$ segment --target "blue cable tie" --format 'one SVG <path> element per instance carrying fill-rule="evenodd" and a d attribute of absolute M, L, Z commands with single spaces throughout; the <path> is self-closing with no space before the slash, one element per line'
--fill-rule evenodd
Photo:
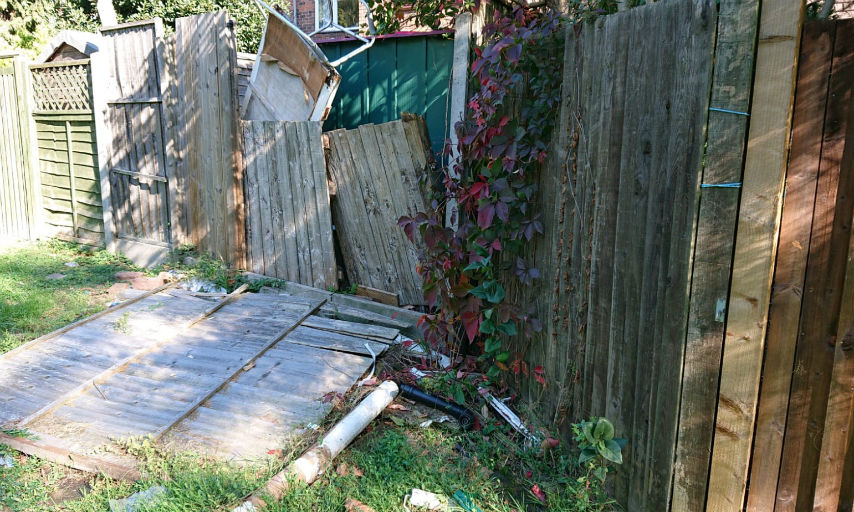
<path fill-rule="evenodd" d="M 731 183 L 709 184 L 701 184 L 701 188 L 742 188 L 742 182 L 733 182 Z"/>
<path fill-rule="evenodd" d="M 738 111 L 726 109 L 714 107 L 711 107 L 707 110 L 712 111 L 726 113 L 745 116 L 750 116 L 750 113 Z"/>

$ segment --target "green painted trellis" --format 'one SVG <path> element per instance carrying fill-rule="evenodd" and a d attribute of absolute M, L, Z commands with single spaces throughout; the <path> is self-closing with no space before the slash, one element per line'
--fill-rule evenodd
<path fill-rule="evenodd" d="M 32 79 L 33 101 L 32 118 L 35 125 L 35 148 L 37 153 L 43 221 L 51 235 L 85 244 L 104 245 L 104 234 L 100 182 L 91 94 L 90 67 L 88 59 L 30 65 Z"/>

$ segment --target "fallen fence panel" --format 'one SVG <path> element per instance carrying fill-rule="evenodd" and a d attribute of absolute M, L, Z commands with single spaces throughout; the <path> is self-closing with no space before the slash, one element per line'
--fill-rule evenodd
<path fill-rule="evenodd" d="M 424 304 L 420 276 L 417 272 L 419 246 L 409 243 L 398 223 L 399 217 L 425 211 L 425 203 L 419 181 L 427 174 L 431 161 L 427 156 L 431 151 L 424 121 L 418 117 L 406 115 L 403 120 L 377 125 L 368 124 L 353 130 L 335 130 L 327 134 L 330 148 L 328 166 L 335 193 L 332 201 L 334 222 L 348 279 L 352 283 L 400 293 L 402 304 Z"/>

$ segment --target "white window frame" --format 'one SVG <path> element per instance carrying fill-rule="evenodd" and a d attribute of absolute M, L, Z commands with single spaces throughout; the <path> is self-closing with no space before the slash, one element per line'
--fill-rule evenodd
<path fill-rule="evenodd" d="M 339 32 L 341 31 L 338 24 L 338 0 L 329 0 L 332 8 L 332 25 L 321 29 L 320 9 L 320 5 L 323 0 L 315 0 L 314 5 L 315 5 L 314 30 L 313 34 L 328 32 Z M 343 27 L 350 30 L 358 30 L 359 26 L 358 24 L 350 27 Z M 357 17 L 361 19 L 361 11 Z M 357 0 L 357 6 L 360 4 Z"/>

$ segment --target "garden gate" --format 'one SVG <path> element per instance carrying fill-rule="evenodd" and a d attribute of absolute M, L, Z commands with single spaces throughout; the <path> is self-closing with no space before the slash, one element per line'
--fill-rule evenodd
<path fill-rule="evenodd" d="M 96 86 L 102 88 L 106 103 L 104 123 L 111 139 L 108 149 L 108 183 L 102 182 L 102 188 L 110 196 L 115 249 L 125 254 L 138 263 L 153 263 L 164 258 L 170 249 L 170 215 L 164 129 L 162 105 L 164 85 L 163 61 L 158 46 L 162 32 L 162 20 L 156 19 L 102 28 L 100 32 L 107 46 L 105 54 L 110 61 L 104 68 L 109 76 Z"/>

